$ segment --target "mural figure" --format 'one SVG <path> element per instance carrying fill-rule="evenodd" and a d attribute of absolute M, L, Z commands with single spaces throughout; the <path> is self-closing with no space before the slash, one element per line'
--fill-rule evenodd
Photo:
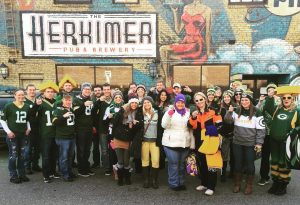
<path fill-rule="evenodd" d="M 206 61 L 210 53 L 211 41 L 211 20 L 212 12 L 211 8 L 203 4 L 201 0 L 194 0 L 193 2 L 184 6 L 183 10 L 183 14 L 179 18 L 179 9 L 178 5 L 170 5 L 174 17 L 175 31 L 179 35 L 184 28 L 185 34 L 183 40 L 179 43 L 168 45 L 161 46 L 160 51 L 161 59 L 163 68 L 166 72 L 168 66 L 166 62 L 174 60 L 188 61 L 194 64 L 202 63 Z"/>
<path fill-rule="evenodd" d="M 19 10 L 32 10 L 34 6 L 36 0 L 17 0 L 17 3 Z"/>

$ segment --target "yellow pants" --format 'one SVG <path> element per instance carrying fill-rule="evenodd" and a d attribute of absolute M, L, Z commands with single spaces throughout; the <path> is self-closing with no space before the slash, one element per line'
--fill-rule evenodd
<path fill-rule="evenodd" d="M 156 146 L 156 142 L 142 142 L 142 153 L 141 151 L 142 166 L 145 167 L 150 166 L 150 155 L 151 157 L 151 163 L 153 168 L 159 168 L 159 163 L 160 151 L 159 147 Z"/>

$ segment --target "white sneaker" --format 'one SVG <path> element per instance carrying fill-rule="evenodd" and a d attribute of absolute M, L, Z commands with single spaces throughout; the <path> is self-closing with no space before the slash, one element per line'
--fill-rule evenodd
<path fill-rule="evenodd" d="M 205 195 L 211 196 L 215 193 L 213 192 L 215 191 L 208 189 L 205 191 Z"/>
<path fill-rule="evenodd" d="M 203 191 L 207 189 L 208 188 L 202 185 L 200 185 L 196 187 L 196 190 L 201 191 Z"/>

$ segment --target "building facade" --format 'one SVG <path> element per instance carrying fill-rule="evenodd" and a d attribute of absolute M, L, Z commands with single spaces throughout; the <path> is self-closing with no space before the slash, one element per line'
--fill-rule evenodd
<path fill-rule="evenodd" d="M 228 86 L 230 79 L 239 78 L 251 89 L 257 91 L 271 81 L 280 84 L 300 84 L 300 12 L 300 2 L 295 0 L 177 0 L 0 0 L 0 63 L 4 63 L 8 68 L 8 76 L 0 82 L 0 87 L 24 87 L 29 83 L 38 84 L 45 80 L 53 80 L 57 82 L 67 73 L 80 83 L 87 81 L 97 85 L 107 81 L 116 86 L 124 87 L 133 81 L 144 84 L 148 87 L 153 86 L 158 79 L 163 79 L 167 85 L 178 82 L 200 90 L 213 85 L 219 85 L 224 88 Z"/>

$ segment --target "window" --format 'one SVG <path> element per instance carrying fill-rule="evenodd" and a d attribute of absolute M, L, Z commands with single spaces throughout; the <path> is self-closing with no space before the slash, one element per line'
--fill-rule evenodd
<path fill-rule="evenodd" d="M 229 4 L 236 5 L 244 5 L 251 4 L 253 5 L 258 4 L 267 4 L 267 0 L 229 0 Z"/>
<path fill-rule="evenodd" d="M 139 4 L 139 0 L 113 0 L 113 3 L 116 4 Z"/>
<path fill-rule="evenodd" d="M 92 0 L 54 0 L 54 3 L 57 4 L 91 4 L 92 2 Z"/>

